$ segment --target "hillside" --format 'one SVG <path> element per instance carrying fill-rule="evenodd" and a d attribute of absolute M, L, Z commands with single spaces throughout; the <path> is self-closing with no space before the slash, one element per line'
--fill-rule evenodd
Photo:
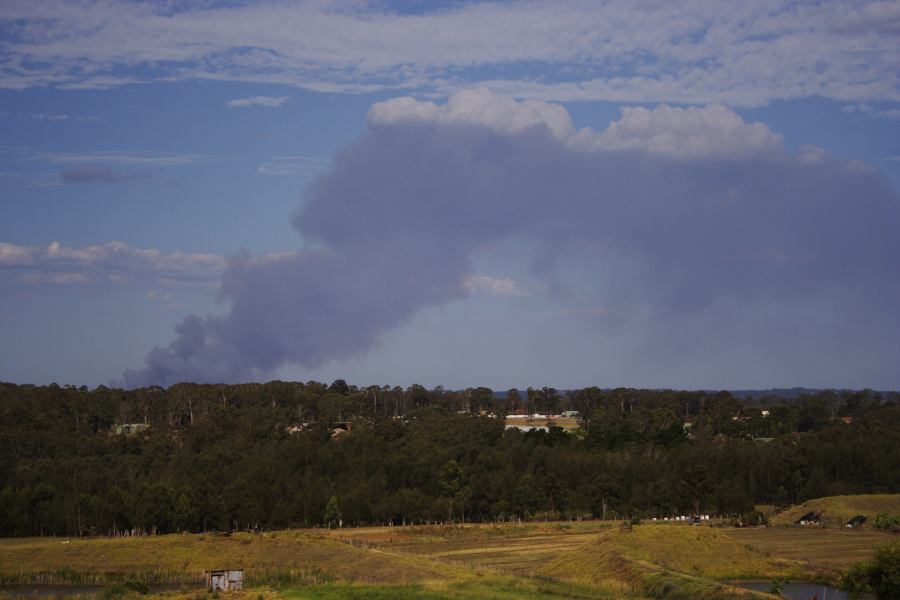
<path fill-rule="evenodd" d="M 774 517 L 773 523 L 777 525 L 792 525 L 802 516 L 810 512 L 822 512 L 825 518 L 825 525 L 831 527 L 839 527 L 857 515 L 863 515 L 872 520 L 880 512 L 885 512 L 893 514 L 900 514 L 900 494 L 871 494 L 867 495 L 857 495 L 835 496 L 813 499 L 783 511 Z"/>
<path fill-rule="evenodd" d="M 0 583 L 105 583 L 123 576 L 136 577 L 153 583 L 188 583 L 203 582 L 205 570 L 220 568 L 240 568 L 245 570 L 249 582 L 270 583 L 287 581 L 316 583 L 333 579 L 372 583 L 409 583 L 432 579 L 454 579 L 460 572 L 448 565 L 409 555 L 396 555 L 364 550 L 332 539 L 324 532 L 283 531 L 264 535 L 243 533 L 230 536 L 200 535 L 173 535 L 109 539 L 24 538 L 0 540 Z"/>
<path fill-rule="evenodd" d="M 618 585 L 623 592 L 637 591 L 653 596 L 684 598 L 755 597 L 752 593 L 737 589 L 715 580 L 744 579 L 766 579 L 776 576 L 785 576 L 794 578 L 814 576 L 798 563 L 769 557 L 733 540 L 724 533 L 713 529 L 679 526 L 644 525 L 634 527 L 630 533 L 613 530 L 599 534 L 596 540 L 589 542 L 549 563 L 542 571 L 544 575 L 577 583 L 610 587 Z"/>

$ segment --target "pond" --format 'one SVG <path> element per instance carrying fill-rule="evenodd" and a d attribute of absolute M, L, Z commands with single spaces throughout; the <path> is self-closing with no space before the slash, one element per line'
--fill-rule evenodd
<path fill-rule="evenodd" d="M 846 592 L 827 585 L 807 582 L 788 582 L 783 585 L 782 596 L 791 600 L 848 600 L 848 596 Z M 757 591 L 769 592 L 771 585 L 771 581 L 733 581 L 729 584 L 736 586 Z"/>

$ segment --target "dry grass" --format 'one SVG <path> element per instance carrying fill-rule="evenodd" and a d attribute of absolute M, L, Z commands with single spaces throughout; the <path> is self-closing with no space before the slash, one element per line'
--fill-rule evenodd
<path fill-rule="evenodd" d="M 644 525 L 635 527 L 631 532 L 608 531 L 599 535 L 592 541 L 548 564 L 541 572 L 563 580 L 613 589 L 617 587 L 624 593 L 636 589 L 648 595 L 681 598 L 703 597 L 707 598 L 758 597 L 755 593 L 735 588 L 715 580 L 753 578 L 768 578 L 778 575 L 798 576 L 802 574 L 800 566 L 788 561 L 773 559 L 734 541 L 719 530 L 676 525 Z"/>
<path fill-rule="evenodd" d="M 412 554 L 476 568 L 486 568 L 513 575 L 532 575 L 544 564 L 596 537 L 597 533 L 609 529 L 612 523 L 593 521 L 577 523 L 543 523 L 451 526 L 374 528 L 342 530 L 334 535 L 357 544 L 397 552 Z"/>
<path fill-rule="evenodd" d="M 105 538 L 84 539 L 36 538 L 0 540 L 0 580 L 11 582 L 54 581 L 39 577 L 42 573 L 59 574 L 61 583 L 89 582 L 98 583 L 126 576 L 153 582 L 202 582 L 206 570 L 218 568 L 243 568 L 249 581 L 316 581 L 332 579 L 373 582 L 410 582 L 458 575 L 450 566 L 412 556 L 397 556 L 353 547 L 333 539 L 323 532 L 283 531 L 271 534 L 237 534 L 233 536 L 193 535 L 176 535 L 113 539 Z M 80 574 L 94 574 L 100 576 L 84 578 Z"/>
<path fill-rule="evenodd" d="M 585 568 L 593 561 L 652 567 L 709 579 L 755 579 L 779 576 L 797 576 L 802 574 L 802 565 L 778 558 L 772 558 L 757 550 L 736 541 L 723 531 L 709 528 L 674 525 L 644 525 L 634 527 L 631 532 L 609 531 L 597 537 L 574 552 L 559 559 L 548 568 L 549 573 L 568 573 L 577 578 L 583 576 L 590 580 L 594 575 L 595 569 Z"/>
<path fill-rule="evenodd" d="M 868 559 L 876 545 L 894 538 L 892 534 L 867 529 L 861 530 L 785 527 L 770 527 L 727 530 L 723 532 L 737 542 L 749 545 L 771 555 L 800 561 L 812 568 L 831 568 L 844 569 L 855 562 Z"/>
<path fill-rule="evenodd" d="M 786 510 L 774 517 L 773 523 L 777 525 L 792 525 L 804 514 L 815 511 L 823 512 L 828 527 L 839 527 L 857 515 L 863 515 L 872 520 L 880 512 L 886 512 L 892 514 L 900 514 L 900 494 L 873 494 L 869 495 L 857 495 L 833 496 L 811 500 Z"/>
<path fill-rule="evenodd" d="M 780 528 L 731 530 L 673 524 L 644 524 L 622 534 L 612 523 L 586 522 L 416 527 L 387 527 L 352 529 L 283 531 L 265 535 L 238 534 L 230 537 L 207 535 L 178 535 L 128 539 L 72 539 L 68 544 L 57 538 L 0 540 L 0 576 L 8 581 L 33 582 L 35 573 L 63 573 L 61 583 L 92 582 L 73 575 L 95 574 L 97 583 L 129 577 L 148 581 L 197 582 L 209 568 L 244 568 L 250 585 L 289 584 L 280 591 L 260 588 L 265 600 L 313 598 L 327 599 L 446 598 L 588 598 L 592 597 L 743 598 L 765 597 L 723 584 L 721 580 L 785 576 L 792 579 L 833 578 L 837 569 L 868 556 L 874 546 L 891 535 L 879 532 L 826 529 Z M 205 593 L 170 593 L 160 597 L 172 600 L 205 600 Z"/>

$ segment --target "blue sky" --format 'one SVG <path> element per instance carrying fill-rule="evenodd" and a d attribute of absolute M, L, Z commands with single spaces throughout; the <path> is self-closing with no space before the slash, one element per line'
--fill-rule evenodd
<path fill-rule="evenodd" d="M 543 2 L 7 2 L 0 20 L 0 380 L 39 383 L 166 385 L 181 380 L 347 379 L 353 383 L 573 387 L 588 385 L 699 388 L 788 386 L 897 388 L 900 351 L 900 242 L 895 241 L 900 204 L 900 2 L 735 3 L 698 0 L 684 3 Z"/>

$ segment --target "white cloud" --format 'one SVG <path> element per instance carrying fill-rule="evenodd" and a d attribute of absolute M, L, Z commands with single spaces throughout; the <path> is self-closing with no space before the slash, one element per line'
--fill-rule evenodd
<path fill-rule="evenodd" d="M 79 248 L 64 246 L 56 242 L 43 246 L 27 246 L 0 242 L 0 272 L 5 272 L 22 282 L 33 284 L 76 284 L 101 283 L 127 285 L 174 287 L 186 285 L 215 285 L 228 263 L 224 257 L 208 253 L 162 252 L 156 249 L 141 249 L 116 241 L 103 244 L 83 246 Z"/>
<path fill-rule="evenodd" d="M 823 148 L 813 145 L 803 145 L 799 148 L 798 155 L 798 160 L 804 164 L 815 165 L 823 163 L 828 157 L 828 152 Z"/>
<path fill-rule="evenodd" d="M 574 146 L 590 150 L 617 151 L 633 151 L 638 150 L 683 160 L 712 159 L 739 159 L 780 153 L 782 140 L 781 136 L 774 133 L 763 123 L 747 123 L 732 110 L 717 104 L 701 107 L 677 108 L 663 104 L 651 110 L 639 107 L 624 107 L 620 120 L 612 122 L 607 129 L 598 134 L 588 128 L 580 131 L 569 140 Z"/>
<path fill-rule="evenodd" d="M 33 160 L 37 160 L 60 164 L 90 163 L 95 164 L 114 164 L 153 167 L 175 166 L 215 161 L 218 157 L 196 154 L 179 154 L 150 151 L 102 151 L 86 153 L 36 153 L 29 156 Z"/>
<path fill-rule="evenodd" d="M 408 97 L 398 98 L 374 104 L 370 109 L 368 117 L 370 123 L 377 126 L 412 120 L 446 123 L 463 123 L 485 125 L 499 132 L 508 134 L 515 133 L 537 126 L 546 127 L 557 139 L 564 139 L 573 133 L 573 125 L 566 109 L 562 106 L 533 100 L 518 101 L 497 95 L 484 88 L 462 90 L 451 95 L 446 103 L 441 105 Z"/>
<path fill-rule="evenodd" d="M 249 3 L 220 6 L 209 3 L 135 3 L 122 0 L 85 4 L 48 0 L 6 3 L 0 22 L 7 33 L 0 42 L 0 87 L 20 89 L 36 86 L 91 89 L 145 82 L 201 79 L 290 85 L 312 90 L 355 93 L 385 89 L 447 92 L 480 83 L 507 95 L 547 100 L 593 100 L 693 104 L 762 105 L 774 100 L 819 96 L 846 102 L 900 102 L 898 3 L 861 0 L 825 0 L 816 3 L 695 0 L 674 3 L 598 2 L 573 0 L 466 3 L 405 15 L 380 2 Z"/>
<path fill-rule="evenodd" d="M 274 97 L 270 96 L 256 96 L 244 98 L 234 99 L 227 102 L 227 106 L 231 108 L 250 107 L 254 106 L 276 108 L 283 106 L 288 101 L 289 97 L 285 96 Z"/>
<path fill-rule="evenodd" d="M 881 119 L 900 120 L 900 108 L 877 109 L 865 103 L 843 105 L 842 111 L 846 113 L 856 113 L 875 118 Z"/>
<path fill-rule="evenodd" d="M 484 275 L 468 275 L 463 279 L 462 284 L 464 290 L 469 294 L 497 296 L 523 296 L 527 294 L 514 279 L 507 277 L 495 277 Z"/>
<path fill-rule="evenodd" d="M 732 160 L 781 155 L 783 139 L 762 123 L 747 123 L 737 113 L 721 105 L 681 108 L 661 105 L 651 110 L 638 107 L 622 107 L 622 117 L 600 133 L 588 128 L 575 132 L 568 112 L 560 105 L 534 100 L 519 101 L 499 96 L 484 88 L 459 91 L 451 95 L 444 105 L 405 97 L 374 104 L 369 112 L 369 123 L 375 127 L 412 121 L 442 123 L 463 123 L 484 125 L 502 134 L 512 134 L 537 126 L 546 127 L 556 139 L 582 151 L 640 151 L 680 160 Z"/>
<path fill-rule="evenodd" d="M 31 114 L 30 117 L 34 119 L 40 120 L 44 120 L 54 122 L 60 122 L 68 120 L 69 116 L 66 114 Z"/>
<path fill-rule="evenodd" d="M 256 174 L 268 176 L 289 177 L 311 177 L 323 172 L 330 166 L 331 162 L 328 157 L 316 156 L 276 156 L 267 161 L 262 163 L 257 167 Z"/>
<path fill-rule="evenodd" d="M 190 287 L 213 287 L 219 283 L 228 266 L 232 264 L 251 265 L 264 265 L 286 260 L 296 256 L 294 252 L 268 253 L 255 258 L 239 257 L 231 259 L 212 253 L 165 252 L 150 248 L 138 248 L 119 241 L 76 247 L 65 246 L 56 241 L 46 246 L 31 246 L 0 242 L 0 281 L 6 281 L 3 276 L 11 276 L 11 280 L 32 284 L 55 284 L 59 285 L 86 284 L 96 285 L 107 284 L 135 286 L 148 289 L 147 298 L 164 300 L 172 298 L 163 289 Z"/>

